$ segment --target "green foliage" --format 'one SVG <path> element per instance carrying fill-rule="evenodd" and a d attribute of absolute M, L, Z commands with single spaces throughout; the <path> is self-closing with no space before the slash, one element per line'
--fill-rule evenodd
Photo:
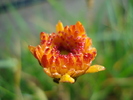
<path fill-rule="evenodd" d="M 118 0 L 106 0 L 100 4 L 100 0 L 96 3 L 90 7 L 87 6 L 89 1 L 80 0 L 74 1 L 66 0 L 48 0 L 46 3 L 46 1 L 41 4 L 35 4 L 30 7 L 23 8 L 19 9 L 13 8 L 15 7 L 10 4 L 9 3 L 8 12 L 4 12 L 0 14 L 0 22 L 2 22 L 2 27 L 0 33 L 1 42 L 0 45 L 1 50 L 0 51 L 0 99 L 3 100 L 132 100 L 133 98 L 133 48 L 133 1 L 131 0 Z M 66 25 L 75 24 L 77 20 L 82 22 L 86 29 L 88 36 L 92 38 L 93 44 L 97 49 L 98 53 L 96 58 L 92 63 L 100 64 L 106 67 L 106 70 L 98 73 L 84 75 L 78 78 L 76 83 L 72 84 L 66 83 L 57 84 L 53 82 L 51 78 L 45 74 L 35 58 L 31 54 L 28 49 L 29 44 L 33 45 L 37 45 L 39 42 L 39 32 L 44 31 L 49 33 L 54 32 L 54 28 L 59 19 Z M 92 17 L 88 16 L 92 11 Z M 93 11 L 94 7 L 97 9 Z M 69 3 L 71 7 L 69 9 Z M 97 6 L 99 2 L 99 6 Z"/>

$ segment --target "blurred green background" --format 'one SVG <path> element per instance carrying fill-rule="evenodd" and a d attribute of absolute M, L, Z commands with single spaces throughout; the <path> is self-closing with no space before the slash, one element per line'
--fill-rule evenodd
<path fill-rule="evenodd" d="M 0 100 L 133 100 L 133 0 L 37 0 L 2 0 L 0 3 Z M 42 67 L 38 63 L 29 51 L 27 46 L 30 45 L 36 46 L 39 42 L 39 34 L 43 31 L 49 33 L 55 32 L 55 24 L 60 20 L 63 22 L 64 26 L 68 25 L 72 25 L 79 21 L 84 25 L 88 36 L 92 38 L 93 42 L 93 46 L 97 48 L 98 54 L 96 58 L 93 62 L 93 64 L 100 64 L 106 67 L 106 70 L 98 73 L 84 75 L 78 78 L 77 82 L 73 84 L 67 83 L 56 84 L 52 80 L 52 78 L 48 77 L 43 71 Z"/>

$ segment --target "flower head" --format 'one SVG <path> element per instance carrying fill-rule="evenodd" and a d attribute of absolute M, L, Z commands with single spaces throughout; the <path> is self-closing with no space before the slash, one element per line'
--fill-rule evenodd
<path fill-rule="evenodd" d="M 45 73 L 51 77 L 55 79 L 53 80 L 58 83 L 59 82 L 65 82 L 74 83 L 76 78 L 81 75 L 88 73 L 92 73 L 104 70 L 106 69 L 103 66 L 97 65 L 90 66 L 92 61 L 93 61 L 97 53 L 95 48 L 91 46 L 92 44 L 92 40 L 85 34 L 85 30 L 83 26 L 79 21 L 74 25 L 63 27 L 63 24 L 59 21 L 57 25 L 56 26 L 56 33 L 46 34 L 48 33 L 42 32 L 40 34 L 40 41 L 41 39 L 40 45 L 36 46 L 37 47 L 29 46 L 29 49 L 34 56 L 39 62 L 40 64 L 43 68 Z"/>

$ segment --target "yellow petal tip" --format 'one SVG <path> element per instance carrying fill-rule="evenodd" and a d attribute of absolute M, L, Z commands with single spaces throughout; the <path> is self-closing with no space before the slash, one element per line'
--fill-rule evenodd
<path fill-rule="evenodd" d="M 32 54 L 34 53 L 35 47 L 30 45 L 28 45 L 28 47 Z"/>
<path fill-rule="evenodd" d="M 93 73 L 105 70 L 105 67 L 100 65 L 92 65 L 94 66 L 90 66 L 90 68 L 85 72 L 88 73 Z"/>
<path fill-rule="evenodd" d="M 76 81 L 71 77 L 69 76 L 71 75 L 66 74 L 61 77 L 59 82 L 63 82 L 74 83 Z"/>
<path fill-rule="evenodd" d="M 59 20 L 56 26 L 56 32 L 63 31 L 64 29 L 64 27 L 61 21 Z"/>

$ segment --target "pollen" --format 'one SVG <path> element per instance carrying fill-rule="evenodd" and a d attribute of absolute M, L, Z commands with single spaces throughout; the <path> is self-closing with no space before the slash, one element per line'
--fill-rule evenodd
<path fill-rule="evenodd" d="M 30 51 L 38 61 L 43 68 L 44 72 L 49 76 L 53 78 L 54 82 L 58 82 L 57 83 L 61 82 L 65 82 L 74 83 L 76 78 L 84 74 L 88 73 L 92 73 L 101 71 L 105 70 L 105 67 L 100 65 L 93 65 L 91 66 L 92 61 L 94 60 L 97 54 L 96 48 L 92 47 L 92 42 L 91 38 L 87 37 L 85 30 L 83 26 L 79 21 L 74 25 L 66 26 L 64 27 L 61 21 L 59 21 L 56 26 L 56 32 L 54 33 L 48 34 L 44 32 L 41 32 L 40 35 L 40 44 L 34 47 L 29 45 L 29 49 Z"/>

